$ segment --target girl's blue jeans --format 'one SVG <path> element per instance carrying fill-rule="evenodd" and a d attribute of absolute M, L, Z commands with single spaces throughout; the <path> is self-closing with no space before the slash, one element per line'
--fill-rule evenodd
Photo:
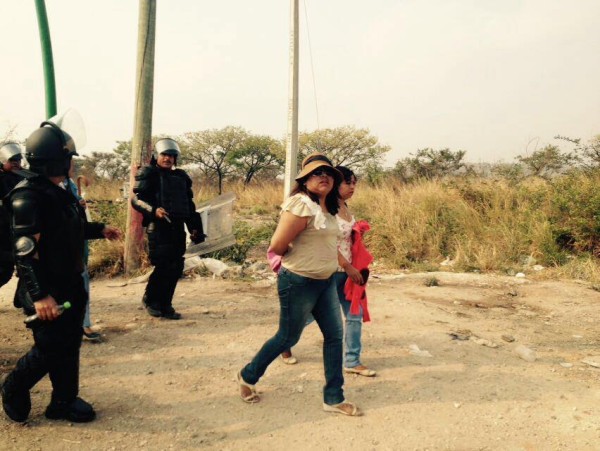
<path fill-rule="evenodd" d="M 350 312 L 351 303 L 346 300 L 344 293 L 344 288 L 348 275 L 344 272 L 337 272 L 332 276 L 337 290 L 337 294 L 345 317 L 345 343 L 344 366 L 348 368 L 353 368 L 362 365 L 360 361 L 361 347 L 361 341 L 362 321 L 363 313 L 361 308 L 358 315 L 352 315 Z"/>

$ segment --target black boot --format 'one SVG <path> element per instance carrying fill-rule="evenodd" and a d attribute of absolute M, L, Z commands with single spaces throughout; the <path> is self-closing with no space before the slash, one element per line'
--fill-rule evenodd
<path fill-rule="evenodd" d="M 54 420 L 64 419 L 73 422 L 81 423 L 93 421 L 96 417 L 96 413 L 90 404 L 78 397 L 74 400 L 69 402 L 61 401 L 52 401 L 45 411 L 46 418 Z"/>
<path fill-rule="evenodd" d="M 164 319 L 177 320 L 181 319 L 181 314 L 175 311 L 174 307 L 169 306 L 162 312 L 162 316 Z"/>
<path fill-rule="evenodd" d="M 15 389 L 10 382 L 10 374 L 6 382 L 2 385 L 2 389 L 0 391 L 2 399 L 2 405 L 7 416 L 12 420 L 16 422 L 25 422 L 27 419 L 31 409 L 31 400 L 29 391 L 25 389 Z"/>
<path fill-rule="evenodd" d="M 162 312 L 159 310 L 155 309 L 148 305 L 145 305 L 145 307 L 147 311 L 149 314 L 150 315 L 154 317 L 159 317 L 163 316 Z"/>
<path fill-rule="evenodd" d="M 162 316 L 162 312 L 158 309 L 155 308 L 149 304 L 148 303 L 148 297 L 147 292 L 146 290 L 142 299 L 142 304 L 143 306 L 151 316 L 156 317 L 160 317 Z"/>
<path fill-rule="evenodd" d="M 166 313 L 161 314 L 164 319 L 174 320 L 177 320 L 181 319 L 182 315 L 174 310 L 171 311 Z"/>

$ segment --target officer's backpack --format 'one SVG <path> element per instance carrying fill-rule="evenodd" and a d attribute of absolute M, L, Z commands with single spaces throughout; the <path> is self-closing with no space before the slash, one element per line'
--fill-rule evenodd
<path fill-rule="evenodd" d="M 4 199 L 0 199 L 0 287 L 6 284 L 11 278 L 14 272 L 15 266 L 14 268 L 15 263 L 12 246 L 10 227 L 10 218 L 6 208 L 1 204 L 6 201 L 8 194 Z M 27 179 L 37 176 L 37 174 L 25 169 L 14 171 L 26 179 Z"/>

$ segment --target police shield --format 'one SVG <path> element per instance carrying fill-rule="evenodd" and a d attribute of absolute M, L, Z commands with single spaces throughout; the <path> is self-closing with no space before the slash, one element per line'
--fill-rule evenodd
<path fill-rule="evenodd" d="M 234 193 L 226 193 L 201 204 L 197 207 L 196 211 L 200 213 L 206 238 L 204 242 L 197 244 L 192 244 L 186 249 L 185 258 L 201 255 L 220 250 L 233 245 L 236 243 L 233 231 L 233 203 L 236 198 Z"/>

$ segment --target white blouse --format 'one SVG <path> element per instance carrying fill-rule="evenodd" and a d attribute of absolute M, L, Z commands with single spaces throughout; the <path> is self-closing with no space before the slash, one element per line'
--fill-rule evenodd
<path fill-rule="evenodd" d="M 335 216 L 340 232 L 338 235 L 338 249 L 342 256 L 350 263 L 352 262 L 352 255 L 351 253 L 352 241 L 351 239 L 352 229 L 356 222 L 354 216 L 352 216 L 351 220 L 346 222 L 339 214 Z M 343 271 L 342 267 L 338 267 L 338 271 Z"/>

